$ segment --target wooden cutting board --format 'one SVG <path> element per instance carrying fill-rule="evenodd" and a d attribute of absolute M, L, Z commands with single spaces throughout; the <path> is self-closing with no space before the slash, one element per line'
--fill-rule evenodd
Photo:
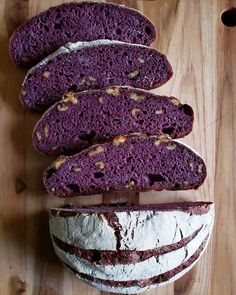
<path fill-rule="evenodd" d="M 114 1 L 140 10 L 154 22 L 158 31 L 158 40 L 153 46 L 166 53 L 173 66 L 174 76 L 167 84 L 154 92 L 178 97 L 192 106 L 195 112 L 195 122 L 193 132 L 183 140 L 197 150 L 205 159 L 208 169 L 208 179 L 198 191 L 176 192 L 152 192 L 136 194 L 110 194 L 76 198 L 78 204 L 91 204 L 103 201 L 109 202 L 127 199 L 132 203 L 147 203 L 188 200 L 216 200 L 216 219 L 213 236 L 207 251 L 197 265 L 185 276 L 173 284 L 146 292 L 150 295 L 181 295 L 185 294 L 198 295 L 220 294 L 225 295 L 236 294 L 236 257 L 235 253 L 236 239 L 236 89 L 236 28 L 225 27 L 221 21 L 221 13 L 232 6 L 236 7 L 236 1 L 210 0 L 174 0 L 140 1 L 131 0 L 129 1 Z M 52 249 L 48 231 L 48 208 L 61 205 L 72 200 L 59 200 L 46 194 L 41 179 L 43 169 L 52 161 L 54 157 L 45 157 L 37 154 L 33 149 L 31 143 L 31 133 L 38 116 L 24 111 L 17 97 L 26 71 L 18 68 L 11 63 L 8 53 L 8 39 L 15 28 L 25 20 L 49 7 L 64 2 L 53 0 L 0 0 L 0 182 L 0 295 L 88 295 L 105 294 L 82 283 L 58 263 Z"/>

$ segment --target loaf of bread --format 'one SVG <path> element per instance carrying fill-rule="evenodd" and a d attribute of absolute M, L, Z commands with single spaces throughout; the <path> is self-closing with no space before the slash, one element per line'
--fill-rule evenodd
<path fill-rule="evenodd" d="M 51 209 L 50 216 L 50 233 L 55 251 L 60 261 L 82 280 L 92 286 L 108 292 L 129 294 L 142 292 L 151 288 L 173 282 L 193 267 L 206 248 L 212 228 L 214 219 L 214 204 L 206 202 L 194 202 L 192 203 L 176 203 L 119 207 L 115 206 L 60 208 Z"/>
<path fill-rule="evenodd" d="M 10 51 L 13 61 L 20 66 L 31 66 L 38 62 L 51 53 L 68 42 L 87 41 L 102 39 L 120 40 L 129 43 L 135 43 L 149 46 L 156 39 L 156 31 L 152 23 L 143 15 L 139 12 L 133 9 L 118 5 L 109 3 L 84 2 L 80 3 L 71 2 L 53 7 L 35 16 L 23 24 L 15 31 L 10 40 Z"/>
<path fill-rule="evenodd" d="M 62 197 L 67 197 L 79 195 L 85 195 L 113 191 L 128 191 L 167 190 L 179 190 L 196 189 L 202 184 L 206 176 L 206 169 L 204 161 L 192 150 L 188 147 L 178 142 L 165 137 L 158 138 L 154 136 L 147 137 L 143 135 L 125 136 L 121 135 L 116 137 L 111 141 L 103 144 L 95 145 L 73 156 L 68 157 L 64 156 L 60 156 L 44 173 L 44 184 L 49 193 Z"/>
<path fill-rule="evenodd" d="M 164 133 L 169 134 L 171 138 L 177 138 L 182 137 L 191 132 L 193 123 L 193 110 L 189 105 L 180 103 L 175 97 L 158 96 L 148 92 L 128 87 L 110 87 L 103 90 L 89 90 L 75 94 L 67 92 L 62 101 L 56 103 L 50 108 L 45 113 L 36 125 L 33 132 L 33 144 L 37 151 L 47 154 L 58 152 L 79 151 L 93 144 L 100 143 L 113 138 L 117 135 L 138 132 L 159 136 Z"/>
<path fill-rule="evenodd" d="M 100 40 L 92 42 L 83 42 L 71 43 L 61 48 L 38 64 L 29 71 L 23 83 L 21 93 L 21 100 L 25 108 L 32 111 L 43 111 L 62 98 L 63 94 L 68 91 L 77 92 L 90 89 L 96 89 L 108 87 L 113 85 L 124 86 L 131 86 L 144 89 L 152 89 L 160 86 L 167 82 L 172 75 L 172 69 L 166 57 L 154 49 L 140 45 L 129 44 L 117 41 Z"/>

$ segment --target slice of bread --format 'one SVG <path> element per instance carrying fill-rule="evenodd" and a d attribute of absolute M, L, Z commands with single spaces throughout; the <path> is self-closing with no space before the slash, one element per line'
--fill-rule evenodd
<path fill-rule="evenodd" d="M 67 197 L 79 195 L 85 195 L 113 191 L 128 191 L 167 190 L 179 190 L 196 189 L 204 182 L 206 175 L 206 167 L 204 161 L 192 150 L 188 147 L 178 142 L 165 137 L 158 138 L 154 136 L 121 136 L 114 137 L 113 141 L 98 145 L 93 146 L 71 157 L 61 156 L 44 172 L 44 183 L 49 193 L 62 197 Z"/>
<path fill-rule="evenodd" d="M 139 11 L 115 4 L 107 3 L 86 2 L 78 3 L 72 2 L 53 7 L 33 17 L 23 24 L 15 31 L 10 40 L 10 53 L 13 61 L 20 66 L 32 66 L 68 42 L 87 41 L 91 41 L 99 39 L 105 39 L 118 40 L 130 43 L 149 45 L 156 39 L 156 31 L 154 25 L 143 15 Z"/>
<path fill-rule="evenodd" d="M 113 85 L 124 86 L 131 86 L 144 89 L 152 89 L 160 86 L 167 82 L 172 76 L 172 68 L 165 56 L 156 50 L 145 46 L 125 43 L 117 41 L 100 40 L 92 42 L 81 42 L 69 44 L 63 47 L 31 69 L 28 73 L 23 83 L 21 93 L 21 100 L 25 108 L 32 111 L 43 111 L 49 107 L 57 101 L 61 100 L 63 94 L 69 91 L 76 92 L 91 89 L 96 89 L 108 87 Z"/>
<path fill-rule="evenodd" d="M 128 87 L 110 87 L 103 90 L 89 90 L 77 93 L 68 93 L 64 96 L 63 100 L 56 103 L 44 113 L 42 117 L 36 125 L 33 132 L 33 144 L 37 151 L 47 154 L 60 152 L 67 153 L 73 151 L 80 151 L 88 147 L 93 144 L 100 143 L 111 139 L 120 134 L 126 134 L 138 132 L 159 136 L 164 133 L 169 134 L 171 138 L 176 138 L 183 137 L 191 132 L 193 124 L 193 110 L 189 105 L 180 103 L 175 97 L 158 96 L 149 92 Z"/>

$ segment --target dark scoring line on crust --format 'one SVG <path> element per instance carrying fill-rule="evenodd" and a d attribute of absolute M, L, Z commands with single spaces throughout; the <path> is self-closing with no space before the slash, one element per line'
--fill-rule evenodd
<path fill-rule="evenodd" d="M 121 245 L 122 235 L 121 237 L 121 232 L 122 228 L 119 222 L 119 220 L 116 214 L 112 212 L 107 212 L 109 213 L 104 213 L 103 216 L 107 222 L 110 227 L 114 230 L 114 234 L 116 239 L 116 250 L 119 251 Z"/>
<path fill-rule="evenodd" d="M 73 205 L 67 206 L 60 208 L 51 208 L 50 212 L 52 216 L 68 217 L 72 217 L 82 213 L 89 214 L 104 214 L 110 212 L 123 212 L 146 211 L 161 211 L 159 212 L 179 211 L 199 215 L 207 214 L 210 209 L 210 206 L 214 203 L 210 202 L 181 202 L 177 203 L 166 203 L 146 205 L 138 205 L 134 206 L 126 205 L 118 205 L 120 204 L 112 205 L 110 204 L 106 205 L 100 204 L 102 205 L 86 206 L 79 206 Z"/>
<path fill-rule="evenodd" d="M 86 282 L 99 284 L 110 287 L 117 288 L 121 288 L 138 287 L 142 288 L 147 287 L 152 285 L 156 285 L 169 280 L 173 277 L 178 274 L 182 271 L 187 268 L 192 264 L 199 258 L 201 253 L 206 245 L 209 237 L 209 233 L 196 251 L 189 259 L 182 263 L 177 267 L 162 274 L 152 277 L 148 279 L 140 280 L 118 281 L 107 280 L 101 279 L 82 273 L 78 272 L 71 267 L 60 259 L 58 259 L 76 275 L 80 278 L 85 280 Z"/>
<path fill-rule="evenodd" d="M 57 238 L 56 236 L 52 235 L 52 238 L 54 242 L 61 250 L 77 257 L 85 260 L 91 263 L 95 263 L 99 265 L 125 264 L 129 264 L 141 262 L 154 256 L 162 255 L 163 254 L 174 251 L 186 245 L 196 237 L 203 227 L 202 225 L 200 228 L 195 231 L 189 236 L 175 243 L 148 250 L 141 251 L 133 250 L 102 250 L 86 249 L 82 249 L 76 246 L 67 243 Z"/>

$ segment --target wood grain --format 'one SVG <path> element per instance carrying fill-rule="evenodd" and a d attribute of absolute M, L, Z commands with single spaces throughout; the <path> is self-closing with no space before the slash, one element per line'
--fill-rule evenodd
<path fill-rule="evenodd" d="M 220 18 L 221 12 L 233 6 L 236 7 L 236 1 L 216 0 L 157 0 L 151 1 L 119 0 L 114 2 L 123 4 L 140 10 L 152 20 L 158 29 L 158 40 L 152 45 L 169 56 L 168 57 L 174 68 L 174 76 L 170 82 L 154 92 L 178 97 L 192 106 L 195 112 L 195 122 L 193 132 L 182 141 L 188 143 L 200 153 L 206 161 L 208 169 L 208 179 L 198 191 L 176 192 L 155 192 L 124 194 L 109 194 L 75 198 L 79 204 L 88 204 L 126 200 L 131 203 L 150 203 L 186 200 L 216 200 L 216 221 L 212 241 L 203 257 L 196 267 L 182 278 L 173 284 L 142 293 L 152 295 L 223 295 L 236 294 L 236 259 L 234 252 L 236 237 L 236 157 L 235 153 L 236 139 L 236 28 L 228 28 L 223 25 Z M 45 0 L 2 0 L 0 5 L 0 163 L 2 168 L 0 172 L 1 200 L 0 221 L 0 295 L 17 295 L 21 294 L 34 295 L 93 295 L 106 294 L 83 284 L 60 265 L 57 261 L 51 245 L 48 230 L 48 209 L 53 206 L 58 206 L 72 201 L 72 199 L 60 200 L 47 195 L 42 185 L 41 176 L 44 169 L 54 158 L 38 155 L 33 149 L 31 143 L 31 132 L 39 116 L 23 111 L 18 98 L 19 91 L 26 71 L 18 68 L 11 63 L 8 53 L 8 39 L 12 32 L 25 20 L 49 7 L 67 1 Z"/>

